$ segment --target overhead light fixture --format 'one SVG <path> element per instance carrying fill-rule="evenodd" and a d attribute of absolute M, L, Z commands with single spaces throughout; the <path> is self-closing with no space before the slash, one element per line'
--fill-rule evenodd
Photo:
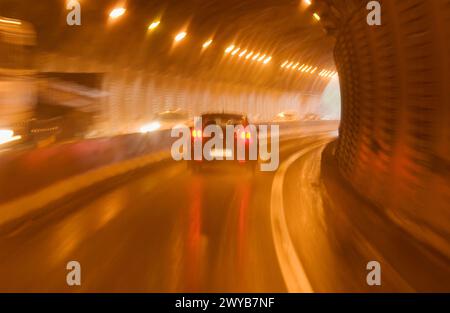
<path fill-rule="evenodd" d="M 317 13 L 314 13 L 313 15 L 316 20 L 319 21 L 320 21 L 321 18 L 320 17 Z"/>
<path fill-rule="evenodd" d="M 266 58 L 263 63 L 266 64 L 270 62 L 272 58 L 272 56 L 271 58 L 270 56 Z"/>
<path fill-rule="evenodd" d="M 242 51 L 239 55 L 239 57 L 241 57 L 248 52 L 246 51 L 248 50 L 246 50 Z"/>
<path fill-rule="evenodd" d="M 174 38 L 176 42 L 179 42 L 183 40 L 187 35 L 187 33 L 183 31 L 183 32 L 178 33 L 175 37 L 176 38 Z"/>

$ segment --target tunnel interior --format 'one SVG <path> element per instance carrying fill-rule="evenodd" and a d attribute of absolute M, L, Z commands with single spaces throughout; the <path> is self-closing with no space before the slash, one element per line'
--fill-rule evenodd
<path fill-rule="evenodd" d="M 18 17 L 29 21 L 37 28 L 37 68 L 42 72 L 90 72 L 105 73 L 104 88 L 109 94 L 106 100 L 102 127 L 108 134 L 131 132 L 157 112 L 181 108 L 193 116 L 214 107 L 236 112 L 245 111 L 254 120 L 268 120 L 282 112 L 294 112 L 299 118 L 309 114 L 321 115 L 323 110 L 322 94 L 332 77 L 318 76 L 323 71 L 334 72 L 335 68 L 332 52 L 334 39 L 325 34 L 321 26 L 302 1 L 293 0 L 271 1 L 182 1 L 130 1 L 126 3 L 128 15 L 119 21 L 110 21 L 107 12 L 119 2 L 107 0 L 82 3 L 82 26 L 66 25 L 64 1 L 52 0 L 41 1 L 30 7 L 29 2 L 4 0 L 2 4 L 2 12 L 13 18 Z M 174 44 L 173 37 L 184 30 L 188 35 L 182 43 Z M 327 106 L 339 107 L 339 98 L 327 97 Z M 336 118 L 335 110 L 328 109 L 322 114 L 329 118 Z M 148 24 L 158 20 L 160 24 L 154 31 L 147 30 Z M 211 38 L 213 42 L 206 49 L 201 46 Z M 146 106 L 136 107 L 138 100 L 143 100 Z M 229 46 L 235 46 L 234 51 L 226 52 Z"/>

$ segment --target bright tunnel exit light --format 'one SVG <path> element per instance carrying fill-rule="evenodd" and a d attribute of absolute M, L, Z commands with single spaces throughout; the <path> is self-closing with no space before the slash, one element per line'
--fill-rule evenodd
<path fill-rule="evenodd" d="M 109 15 L 111 19 L 116 19 L 125 14 L 126 10 L 125 8 L 121 7 L 117 8 L 116 8 L 111 11 Z"/>
<path fill-rule="evenodd" d="M 174 38 L 176 42 L 179 42 L 183 40 L 187 35 L 187 33 L 183 31 L 183 32 L 178 33 L 175 37 L 176 38 Z"/>

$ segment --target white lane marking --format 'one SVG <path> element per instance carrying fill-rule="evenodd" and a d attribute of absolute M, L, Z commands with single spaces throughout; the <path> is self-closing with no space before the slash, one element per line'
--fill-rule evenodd
<path fill-rule="evenodd" d="M 285 176 L 288 169 L 294 162 L 304 155 L 325 144 L 324 141 L 319 144 L 312 145 L 294 154 L 282 163 L 274 178 L 271 193 L 271 221 L 273 237 L 276 252 L 282 273 L 288 292 L 296 293 L 300 292 L 307 293 L 313 292 L 313 290 L 304 268 L 297 254 L 289 233 L 284 210 L 283 199 L 283 188 Z"/>

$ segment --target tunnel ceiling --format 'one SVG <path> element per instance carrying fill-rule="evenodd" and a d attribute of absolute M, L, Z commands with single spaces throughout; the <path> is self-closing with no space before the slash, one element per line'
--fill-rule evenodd
<path fill-rule="evenodd" d="M 136 0 L 120 1 L 112 0 L 80 1 L 82 8 L 82 26 L 67 26 L 66 18 L 65 0 L 44 0 L 32 2 L 25 0 L 0 0 L 0 15 L 27 20 L 34 24 L 38 32 L 38 47 L 40 52 L 55 53 L 97 62 L 99 71 L 107 71 L 110 67 L 119 68 L 132 68 L 178 76 L 197 77 L 202 79 L 270 87 L 315 93 L 326 85 L 327 81 L 317 75 L 302 75 L 295 71 L 284 71 L 279 66 L 287 60 L 319 67 L 318 69 L 334 70 L 332 50 L 334 43 L 333 38 L 325 33 L 320 24 L 312 16 L 313 12 L 305 7 L 301 0 L 174 0 L 164 1 Z M 223 51 L 232 44 L 245 50 L 259 52 L 272 56 L 270 63 L 265 65 L 255 62 L 247 62 L 237 58 L 226 58 Z M 128 9 L 123 18 L 113 22 L 108 18 L 108 13 L 120 3 Z M 183 29 L 189 34 L 182 43 L 174 47 L 173 42 L 174 35 Z M 147 31 L 148 25 L 155 20 L 161 20 L 160 26 L 152 32 Z M 214 43 L 202 53 L 202 44 L 210 38 L 214 38 Z"/>

